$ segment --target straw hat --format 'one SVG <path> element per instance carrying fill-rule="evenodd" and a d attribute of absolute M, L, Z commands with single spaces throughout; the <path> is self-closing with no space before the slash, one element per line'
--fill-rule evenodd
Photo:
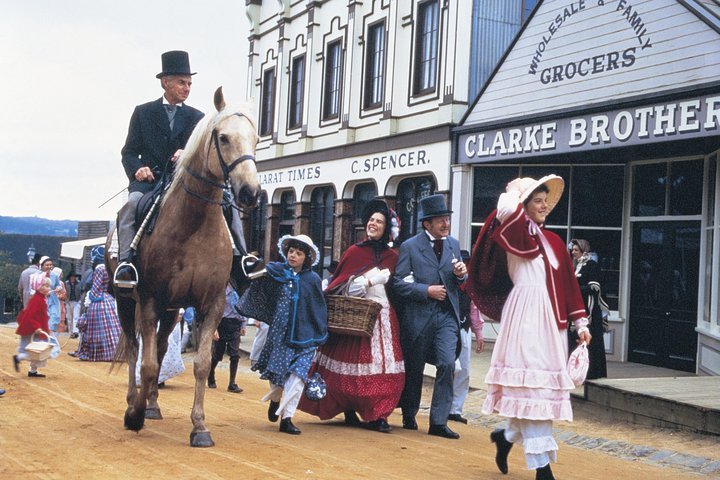
<path fill-rule="evenodd" d="M 288 244 L 293 241 L 296 241 L 306 245 L 309 249 L 309 253 L 311 266 L 315 266 L 319 260 L 319 251 L 309 236 L 302 234 L 296 236 L 290 235 L 286 235 L 280 238 L 278 244 L 279 252 L 286 261 L 289 248 Z"/>
<path fill-rule="evenodd" d="M 559 201 L 564 190 L 564 180 L 556 175 L 552 174 L 543 177 L 538 180 L 528 177 L 518 178 L 507 184 L 506 192 L 517 191 L 520 195 L 519 200 L 524 203 L 537 188 L 544 184 L 548 189 L 547 200 L 548 210 L 548 214 L 552 211 Z"/>

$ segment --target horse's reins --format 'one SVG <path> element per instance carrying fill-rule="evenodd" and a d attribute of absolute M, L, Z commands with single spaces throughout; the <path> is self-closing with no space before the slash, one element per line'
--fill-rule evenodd
<path fill-rule="evenodd" d="M 229 165 L 225 162 L 220 149 L 217 131 L 214 128 L 211 134 L 212 144 L 208 146 L 208 157 L 210 149 L 214 145 L 219 163 L 223 174 L 224 184 L 216 182 L 196 172 L 188 166 L 184 167 L 190 175 L 210 186 L 224 190 L 229 187 L 229 180 L 231 172 L 242 163 L 246 161 L 251 161 L 255 164 L 256 158 L 254 155 L 246 154 L 240 156 Z M 193 197 L 210 204 L 225 206 L 230 206 L 240 211 L 240 208 L 236 206 L 233 202 L 223 199 L 219 201 L 213 200 L 190 190 L 181 178 L 181 185 L 184 191 Z M 252 125 L 252 121 L 246 115 L 238 112 L 233 114 L 248 119 Z"/>

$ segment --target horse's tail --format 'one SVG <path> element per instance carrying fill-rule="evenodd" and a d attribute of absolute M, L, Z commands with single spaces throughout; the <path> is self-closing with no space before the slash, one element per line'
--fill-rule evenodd
<path fill-rule="evenodd" d="M 116 303 L 121 326 L 121 334 L 115 352 L 113 361 L 111 367 L 112 372 L 115 367 L 127 362 L 128 348 L 137 349 L 137 337 L 135 323 L 135 311 L 136 303 L 133 298 L 121 295 L 116 298 Z"/>

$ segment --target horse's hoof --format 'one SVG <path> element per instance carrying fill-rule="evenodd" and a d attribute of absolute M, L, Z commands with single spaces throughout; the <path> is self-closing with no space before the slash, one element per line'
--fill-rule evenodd
<path fill-rule="evenodd" d="M 158 420 L 162 420 L 163 418 L 162 414 L 161 413 L 160 408 L 147 408 L 145 411 L 145 419 Z"/>
<path fill-rule="evenodd" d="M 127 410 L 124 416 L 124 426 L 128 429 L 134 431 L 138 431 L 142 429 L 144 425 L 144 416 L 140 415 L 132 415 L 129 409 Z"/>
<path fill-rule="evenodd" d="M 203 432 L 192 432 L 190 435 L 190 443 L 192 447 L 198 447 L 203 448 L 212 447 L 215 445 L 213 440 L 209 431 Z"/>

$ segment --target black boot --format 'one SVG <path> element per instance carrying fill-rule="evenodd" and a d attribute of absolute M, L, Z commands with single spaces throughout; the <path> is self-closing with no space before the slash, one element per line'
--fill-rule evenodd
<path fill-rule="evenodd" d="M 554 478 L 550 465 L 550 464 L 547 465 L 541 468 L 536 469 L 536 480 L 555 480 L 555 476 Z"/>
<path fill-rule="evenodd" d="M 508 468 L 507 459 L 510 451 L 513 445 L 513 443 L 506 440 L 504 434 L 505 429 L 499 429 L 492 432 L 490 436 L 492 442 L 496 444 L 496 456 L 495 458 L 496 464 L 502 474 L 508 474 Z"/>
<path fill-rule="evenodd" d="M 235 381 L 237 370 L 238 368 L 239 358 L 235 357 L 230 357 L 230 377 L 228 387 L 228 391 L 234 393 L 240 393 L 244 390 L 242 388 L 238 387 Z"/>
<path fill-rule="evenodd" d="M 279 432 L 287 433 L 293 435 L 298 435 L 302 432 L 291 422 L 291 417 L 286 417 L 281 420 L 279 428 Z"/>
<path fill-rule="evenodd" d="M 217 388 L 217 386 L 215 378 L 215 370 L 218 363 L 218 361 L 214 359 L 212 359 L 211 368 L 208 378 L 208 388 L 212 388 L 213 389 Z"/>
<path fill-rule="evenodd" d="M 276 422 L 279 418 L 276 412 L 279 407 L 279 402 L 271 401 L 270 401 L 267 414 L 268 416 L 268 420 L 272 422 Z"/>

